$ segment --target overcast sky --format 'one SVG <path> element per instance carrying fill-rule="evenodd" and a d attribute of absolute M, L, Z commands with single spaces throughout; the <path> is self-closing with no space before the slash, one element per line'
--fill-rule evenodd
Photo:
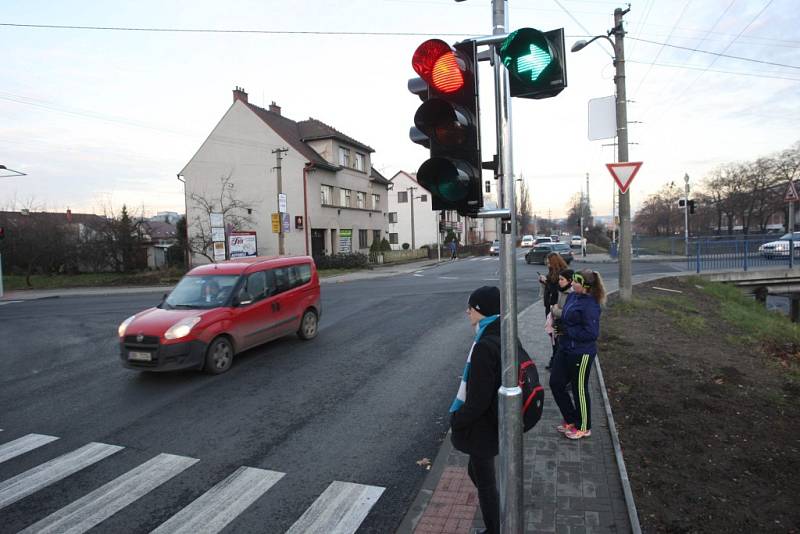
<path fill-rule="evenodd" d="M 491 33 L 491 0 L 322 0 L 134 1 L 117 2 L 28 0 L 0 4 L 0 53 L 4 67 L 0 85 L 0 164 L 27 173 L 24 177 L 0 178 L 0 210 L 28 206 L 77 212 L 118 211 L 123 203 L 148 215 L 163 210 L 184 211 L 182 184 L 175 178 L 231 104 L 233 86 L 245 87 L 252 103 L 265 106 L 275 100 L 294 121 L 314 117 L 374 148 L 373 163 L 388 178 L 399 170 L 414 172 L 427 156 L 427 151 L 407 138 L 419 100 L 405 89 L 407 80 L 415 75 L 409 62 L 417 45 L 430 36 L 451 41 Z M 633 0 L 627 19 L 626 59 L 630 130 L 630 160 L 645 162 L 631 187 L 634 209 L 650 194 L 672 179 L 681 184 L 687 172 L 694 184 L 720 163 L 748 160 L 787 148 L 800 139 L 800 9 L 797 0 Z M 587 100 L 613 94 L 612 49 L 603 39 L 578 52 L 568 54 L 568 88 L 555 98 L 540 100 L 513 99 L 514 172 L 528 181 L 537 215 L 563 216 L 569 197 L 583 187 L 588 172 L 594 213 L 610 214 L 613 182 L 604 165 L 616 160 L 611 141 L 587 141 Z M 613 10 L 626 4 L 603 0 L 509 0 L 509 29 L 527 26 L 545 30 L 565 27 L 568 47 L 585 36 L 604 34 L 613 25 Z M 488 65 L 481 64 L 484 161 L 494 153 L 492 78 Z M 269 31 L 311 33 L 213 33 L 122 31 L 18 27 L 9 24 Z M 386 35 L 332 35 L 328 32 L 366 32 Z M 754 59 L 759 62 L 728 58 L 718 54 Z"/>

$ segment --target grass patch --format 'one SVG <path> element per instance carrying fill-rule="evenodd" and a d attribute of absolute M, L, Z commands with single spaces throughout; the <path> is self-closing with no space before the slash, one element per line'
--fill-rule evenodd
<path fill-rule="evenodd" d="M 55 289 L 87 287 L 126 286 L 173 285 L 182 277 L 185 272 L 177 270 L 153 271 L 148 271 L 137 273 L 87 273 L 72 275 L 35 275 L 31 276 L 32 289 Z M 9 275 L 3 277 L 4 290 L 8 291 L 28 289 L 25 275 Z"/>

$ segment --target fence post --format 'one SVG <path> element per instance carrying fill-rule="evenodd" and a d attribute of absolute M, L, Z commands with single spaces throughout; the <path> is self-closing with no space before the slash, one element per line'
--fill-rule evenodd
<path fill-rule="evenodd" d="M 698 275 L 701 271 L 701 242 L 698 238 L 697 244 L 696 265 L 696 271 Z"/>
<path fill-rule="evenodd" d="M 792 269 L 793 267 L 794 248 L 793 245 L 793 232 L 790 237 L 789 244 L 789 268 Z M 790 205 L 790 209 L 793 209 L 794 205 Z"/>
<path fill-rule="evenodd" d="M 745 237 L 744 244 L 744 271 L 748 271 L 748 249 L 749 249 L 748 245 L 748 241 Z"/>

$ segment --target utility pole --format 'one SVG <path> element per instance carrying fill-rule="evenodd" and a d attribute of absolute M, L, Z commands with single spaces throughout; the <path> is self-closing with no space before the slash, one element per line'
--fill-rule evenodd
<path fill-rule="evenodd" d="M 686 172 L 684 177 L 685 183 L 685 200 L 684 204 L 685 222 L 685 256 L 689 256 L 689 228 L 688 224 L 689 218 L 688 219 L 689 209 L 689 193 L 690 189 L 689 184 L 689 176 Z"/>
<path fill-rule="evenodd" d="M 623 16 L 629 12 L 630 8 L 625 9 L 617 8 L 614 12 L 614 26 L 613 30 L 615 55 L 614 62 L 616 69 L 615 79 L 617 96 L 616 105 L 616 114 L 618 145 L 618 162 L 629 162 L 628 146 L 627 109 L 625 75 L 624 40 Z M 632 266 L 631 262 L 632 230 L 630 208 L 630 197 L 629 192 L 619 192 L 619 215 L 620 219 L 619 240 L 620 245 L 619 254 L 619 285 L 620 297 L 622 301 L 630 301 L 632 297 Z"/>
<path fill-rule="evenodd" d="M 581 253 L 583 257 L 586 257 L 586 251 L 584 231 L 585 215 L 585 209 L 586 203 L 585 201 L 583 189 L 581 190 L 580 209 L 580 226 L 581 248 Z M 587 176 L 587 183 L 588 181 L 588 174 Z"/>
<path fill-rule="evenodd" d="M 407 188 L 410 197 L 411 217 L 411 249 L 416 251 L 415 240 L 415 230 L 414 207 L 414 190 L 418 188 L 412 186 Z"/>
<path fill-rule="evenodd" d="M 285 245 L 284 238 L 285 238 L 283 226 L 283 214 L 281 210 L 280 196 L 282 195 L 282 180 L 281 169 L 282 153 L 288 152 L 288 148 L 279 148 L 271 151 L 276 155 L 277 164 L 275 168 L 277 171 L 277 196 L 276 201 L 278 209 L 277 210 L 280 219 L 279 236 L 279 255 L 285 255 Z"/>

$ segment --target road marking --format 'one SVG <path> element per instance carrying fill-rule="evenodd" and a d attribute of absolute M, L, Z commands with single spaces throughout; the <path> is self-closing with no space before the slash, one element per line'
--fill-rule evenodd
<path fill-rule="evenodd" d="M 8 304 L 19 303 L 24 301 L 18 300 L 13 300 L 11 301 L 0 301 L 0 306 Z"/>
<path fill-rule="evenodd" d="M 355 532 L 363 521 L 371 508 L 386 488 L 337 481 L 333 481 L 326 489 L 291 527 L 285 534 L 351 534 Z"/>
<path fill-rule="evenodd" d="M 77 534 L 87 531 L 122 509 L 199 461 L 193 458 L 162 453 L 56 512 L 23 530 L 20 534 L 68 533 Z"/>
<path fill-rule="evenodd" d="M 419 277 L 424 277 L 424 275 L 422 274 L 415 274 L 412 276 Z"/>
<path fill-rule="evenodd" d="M 29 434 L 0 446 L 0 463 L 1 463 L 35 449 L 60 438 L 57 437 L 38 434 Z"/>
<path fill-rule="evenodd" d="M 457 277 L 441 276 L 438 278 L 443 279 L 452 280 L 456 280 L 459 278 Z"/>
<path fill-rule="evenodd" d="M 499 281 L 499 278 L 485 278 L 482 280 L 487 281 Z"/>
<path fill-rule="evenodd" d="M 35 492 L 109 456 L 123 449 L 124 447 L 93 442 L 31 469 L 0 483 L 0 510 Z"/>
<path fill-rule="evenodd" d="M 243 466 L 195 500 L 157 528 L 150 534 L 212 534 L 220 531 L 283 477 L 285 473 Z"/>

